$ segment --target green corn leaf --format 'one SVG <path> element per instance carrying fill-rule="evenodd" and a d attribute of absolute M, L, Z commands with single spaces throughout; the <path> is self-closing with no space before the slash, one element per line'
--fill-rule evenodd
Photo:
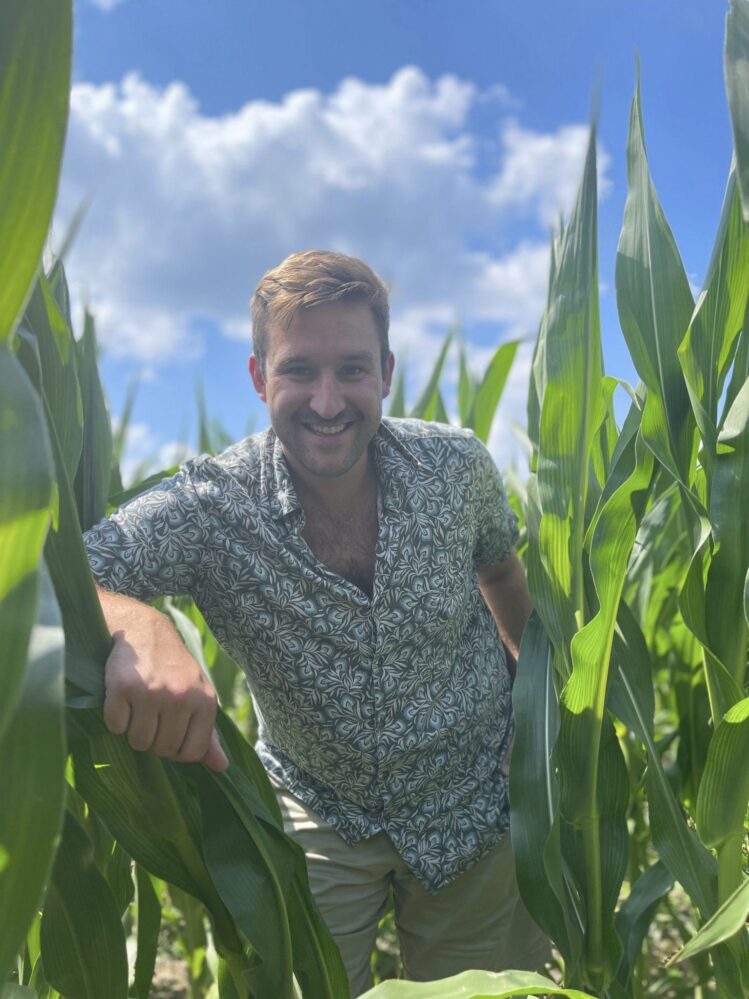
<path fill-rule="evenodd" d="M 731 169 L 727 186 L 718 232 L 703 291 L 698 301 L 691 321 L 678 352 L 697 423 L 703 439 L 702 459 L 706 468 L 708 485 L 711 480 L 717 440 L 718 404 L 732 359 L 745 314 L 749 295 L 749 223 L 743 221 L 735 168 Z"/>
<path fill-rule="evenodd" d="M 230 790 L 231 802 L 225 791 L 233 778 L 225 777 L 222 789 L 203 768 L 194 767 L 193 774 L 200 797 L 203 826 L 203 853 L 213 881 L 237 924 L 252 945 L 259 962 L 253 965 L 251 987 L 256 994 L 277 996 L 281 999 L 293 999 L 293 950 L 286 901 L 289 886 L 290 870 L 280 857 L 272 858 L 272 847 L 254 815 L 242 807 L 240 794 Z"/>
<path fill-rule="evenodd" d="M 209 426 L 202 383 L 198 380 L 195 381 L 195 392 L 198 411 L 199 433 L 199 441 L 198 445 L 200 453 L 205 454 L 214 454 L 215 451 Z"/>
<path fill-rule="evenodd" d="M 3 29 L 0 35 L 0 193 L 0 273 L 3 277 L 0 293 L 0 340 L 8 340 L 30 291 L 39 262 L 54 206 L 68 114 L 68 97 L 71 69 L 72 12 L 70 0 L 3 0 Z"/>
<path fill-rule="evenodd" d="M 45 547 L 45 556 L 63 616 L 66 640 L 66 680 L 96 697 L 99 702 L 103 701 L 104 679 L 104 664 L 111 650 L 112 641 L 104 619 L 85 551 L 72 488 L 65 469 L 53 421 L 45 400 L 45 405 L 59 489 L 59 522 L 48 535 Z"/>
<path fill-rule="evenodd" d="M 390 401 L 388 409 L 388 415 L 392 418 L 402 418 L 406 416 L 405 390 L 405 363 L 401 362 L 398 366 L 390 395 Z"/>
<path fill-rule="evenodd" d="M 122 414 L 113 429 L 112 448 L 112 462 L 109 492 L 111 496 L 122 492 L 124 488 L 121 477 L 120 466 L 123 456 L 128 431 L 132 417 L 132 413 L 138 388 L 138 378 L 131 380 L 128 387 Z"/>
<path fill-rule="evenodd" d="M 737 529 L 737 511 L 741 510 L 749 491 L 749 378 L 747 378 L 726 415 L 717 443 L 709 510 L 717 547 L 710 562 L 705 591 L 705 622 L 710 651 L 730 675 L 739 691 L 743 686 L 748 635 L 742 613 L 744 583 L 749 566 L 749 532 Z"/>
<path fill-rule="evenodd" d="M 178 608 L 170 598 L 164 598 L 164 611 L 171 619 L 192 657 L 197 661 L 206 674 L 208 669 L 204 655 L 202 637 L 199 629 L 195 622 L 190 619 L 187 614 Z"/>
<path fill-rule="evenodd" d="M 214 921 L 218 940 L 231 951 L 241 951 L 242 947 L 235 930 L 206 870 L 201 853 L 200 813 L 194 797 L 175 765 L 160 759 L 152 753 L 135 753 L 124 738 L 110 735 L 97 710 L 77 708 L 68 711 L 68 720 L 74 764 L 76 788 L 130 856 L 153 874 L 176 885 L 202 901 L 208 908 Z"/>
<path fill-rule="evenodd" d="M 4 978 L 36 912 L 51 868 L 63 813 L 66 746 L 63 719 L 63 657 L 64 641 L 59 612 L 51 584 L 46 574 L 41 571 L 38 602 L 33 591 L 27 597 L 33 603 L 35 620 L 21 696 L 0 745 L 3 765 L 0 769 L 0 938 L 0 979 Z"/>
<path fill-rule="evenodd" d="M 513 690 L 513 710 L 516 724 L 510 780 L 511 831 L 517 878 L 524 903 L 535 920 L 560 949 L 570 969 L 576 968 L 580 956 L 584 922 L 565 878 L 560 839 L 558 779 L 553 755 L 559 727 L 559 711 L 555 687 L 551 646 L 535 613 L 525 628 L 521 642 L 517 674 Z"/>
<path fill-rule="evenodd" d="M 739 335 L 730 378 L 725 394 L 722 417 L 719 423 L 722 428 L 726 416 L 734 402 L 737 395 L 749 377 L 749 304 L 748 304 L 741 333 Z"/>
<path fill-rule="evenodd" d="M 459 344 L 459 368 L 458 391 L 458 410 L 461 427 L 472 427 L 471 421 L 474 408 L 476 386 L 475 381 L 468 367 L 466 358 L 465 345 L 461 337 Z"/>
<path fill-rule="evenodd" d="M 749 704 L 748 696 L 736 704 L 727 712 L 717 729 L 709 746 L 707 762 L 700 787 L 695 818 L 700 838 L 706 846 L 719 848 L 728 838 L 743 836 L 745 818 L 749 800 Z"/>
<path fill-rule="evenodd" d="M 551 319 L 551 299 L 556 283 L 557 260 L 561 251 L 564 229 L 561 219 L 551 241 L 549 275 L 546 306 L 543 313 L 533 351 L 527 405 L 527 416 L 528 436 L 535 450 L 538 448 L 540 429 L 540 419 L 546 384 L 546 339 L 548 326 Z M 534 452 L 531 462 L 531 470 L 536 471 L 536 456 Z"/>
<path fill-rule="evenodd" d="M 150 876 L 140 865 L 136 865 L 137 905 L 137 951 L 134 975 L 134 989 L 138 999 L 149 999 L 158 949 L 158 939 L 161 922 L 161 905 Z"/>
<path fill-rule="evenodd" d="M 36 607 L 36 570 L 49 525 L 53 498 L 52 457 L 43 414 L 38 397 L 19 362 L 6 344 L 0 344 L 0 633 L 3 645 L 3 665 L 0 671 L 0 738 L 4 731 L 21 691 L 28 644 Z"/>
<path fill-rule="evenodd" d="M 627 571 L 627 575 L 623 596 L 628 605 L 635 613 L 641 627 L 648 638 L 649 633 L 646 623 L 654 606 L 654 588 L 660 575 L 676 559 L 681 562 L 688 560 L 692 550 L 686 550 L 688 540 L 680 513 L 681 509 L 681 497 L 677 486 L 672 482 L 655 500 L 644 516 L 638 529 Z"/>
<path fill-rule="evenodd" d="M 103 700 L 103 666 L 111 649 L 111 637 L 106 627 L 85 551 L 74 496 L 54 418 L 47 399 L 40 360 L 39 341 L 32 335 L 23 331 L 19 341 L 19 357 L 42 399 L 58 485 L 58 517 L 46 539 L 45 556 L 62 614 L 65 628 L 67 661 L 66 666 L 67 680 L 97 698 L 99 702 Z M 54 357 L 54 349 L 49 353 Z"/>
<path fill-rule="evenodd" d="M 55 252 L 53 264 L 47 276 L 50 285 L 54 293 L 57 294 L 58 284 L 64 282 L 67 287 L 64 268 L 64 262 L 77 236 L 89 205 L 85 199 L 80 203 L 66 229 L 60 246 Z"/>
<path fill-rule="evenodd" d="M 749 880 L 745 880 L 689 941 L 685 946 L 667 961 L 668 966 L 690 958 L 723 942 L 734 936 L 744 928 L 749 917 Z"/>
<path fill-rule="evenodd" d="M 94 525 L 105 515 L 109 490 L 113 453 L 111 423 L 108 408 L 98 373 L 96 336 L 93 317 L 86 309 L 83 336 L 75 344 L 78 362 L 78 370 L 83 406 L 83 436 L 81 457 L 75 477 L 74 488 L 81 527 L 84 531 Z"/>
<path fill-rule="evenodd" d="M 434 421 L 445 424 L 449 424 L 450 422 L 440 390 L 436 389 L 427 405 L 423 411 L 421 418 L 428 421 Z"/>
<path fill-rule="evenodd" d="M 128 972 L 125 937 L 119 911 L 109 886 L 95 864 L 93 847 L 84 830 L 68 810 L 65 816 L 63 836 L 47 891 L 41 927 L 41 938 L 45 975 L 51 986 L 72 999 L 100 999 L 105 996 L 115 999 L 126 999 L 128 988 Z"/>
<path fill-rule="evenodd" d="M 291 875 L 287 902 L 294 952 L 294 974 L 302 984 L 305 999 L 337 999 L 348 994 L 348 979 L 337 947 L 318 912 L 310 892 L 303 851 L 294 841 L 282 833 L 283 823 L 275 793 L 257 755 L 228 717 L 221 712 L 217 721 L 223 744 L 238 767 L 233 775 L 241 797 L 231 799 L 240 817 L 248 810 L 256 816 L 274 854 L 278 870 L 285 872 L 284 877 Z M 216 782 L 225 783 L 221 776 Z"/>
<path fill-rule="evenodd" d="M 648 391 L 641 424 L 643 437 L 658 459 L 674 477 L 688 486 L 690 482 L 695 444 L 695 426 L 688 393 L 676 352 L 691 321 L 694 305 L 688 281 L 673 237 L 656 194 L 649 172 L 645 149 L 639 86 L 638 82 L 631 112 L 627 156 L 628 193 L 616 261 L 616 290 L 621 327 L 635 366 Z"/>
<path fill-rule="evenodd" d="M 609 703 L 612 709 L 636 735 L 645 747 L 648 761 L 644 779 L 653 844 L 661 859 L 684 888 L 705 919 L 709 918 L 718 907 L 717 865 L 714 857 L 699 841 L 685 819 L 682 806 L 666 776 L 654 738 L 652 678 L 649 653 L 636 621 L 624 603 L 620 605 L 619 626 L 614 645 L 616 668 L 609 694 Z M 730 953 L 724 945 L 712 951 L 717 980 L 728 995 L 742 999 L 740 962 L 745 954 Z"/>
<path fill-rule="evenodd" d="M 359 999 L 490 999 L 512 999 L 516 997 L 560 996 L 569 999 L 594 999 L 588 992 L 560 987 L 546 977 L 529 972 L 511 971 L 496 973 L 477 971 L 468 971 L 441 981 L 423 983 L 399 981 L 386 981 L 363 994 Z"/>
<path fill-rule="evenodd" d="M 645 782 L 654 845 L 660 857 L 674 876 L 685 888 L 693 901 L 706 916 L 713 912 L 717 904 L 717 868 L 713 857 L 699 842 L 685 820 L 682 808 L 664 772 L 654 733 L 654 698 L 650 655 L 637 622 L 626 604 L 622 603 L 619 608 L 618 627 L 614 643 L 615 668 L 607 701 L 611 709 L 637 737 L 645 748 L 648 761 Z"/>
<path fill-rule="evenodd" d="M 615 917 L 615 928 L 623 944 L 622 960 L 617 970 L 617 979 L 624 989 L 629 988 L 630 980 L 657 907 L 660 902 L 673 886 L 674 877 L 663 862 L 659 861 L 651 867 L 634 882 L 630 894 L 621 906 Z"/>
<path fill-rule="evenodd" d="M 591 442 L 604 415 L 601 387 L 602 368 L 598 303 L 595 130 L 591 128 L 583 178 L 568 224 L 558 246 L 553 285 L 549 291 L 545 331 L 544 372 L 545 385 L 540 420 L 537 476 L 541 515 L 537 541 L 543 573 L 530 575 L 531 590 L 535 605 L 552 640 L 570 668 L 569 643 L 579 623 L 584 620 L 585 604 L 582 558 Z M 569 405 L 570 392 L 575 393 L 576 405 Z"/>
<path fill-rule="evenodd" d="M 470 427 L 474 429 L 476 434 L 485 444 L 488 440 L 495 414 L 503 392 L 520 342 L 516 340 L 501 345 L 492 358 L 480 383 L 474 392 Z"/>
<path fill-rule="evenodd" d="M 724 72 L 738 168 L 738 174 L 744 217 L 749 222 L 749 7 L 746 0 L 730 0 L 731 9 L 727 16 L 724 58 Z"/>
<path fill-rule="evenodd" d="M 265 961 L 272 955 L 273 963 L 258 969 L 258 994 L 284 995 L 290 961 L 295 975 L 304 985 L 304 999 L 337 999 L 348 994 L 348 979 L 337 948 L 317 912 L 311 898 L 302 848 L 283 833 L 278 806 L 267 776 L 256 771 L 262 765 L 246 742 L 240 758 L 232 755 L 239 734 L 235 732 L 225 743 L 232 759 L 240 763 L 250 753 L 253 761 L 248 771 L 243 765 L 221 774 L 209 774 L 201 768 L 192 767 L 203 803 L 204 841 L 207 862 L 215 881 L 238 924 Z M 245 863 L 242 873 L 244 884 L 239 886 L 236 867 L 232 871 L 230 860 L 238 848 L 244 857 L 253 857 L 253 864 Z M 247 890 L 253 886 L 255 894 L 267 897 L 274 904 L 248 907 Z M 222 738 L 228 728 L 225 719 L 221 724 Z M 267 991 L 272 981 L 275 991 Z"/>
<path fill-rule="evenodd" d="M 590 569 L 599 610 L 571 641 L 573 672 L 562 694 L 559 757 L 561 777 L 561 809 L 563 817 L 582 832 L 587 915 L 586 932 L 590 969 L 604 976 L 612 974 L 618 962 L 618 947 L 610 919 L 625 871 L 627 780 L 617 743 L 605 713 L 612 645 L 627 565 L 645 505 L 652 476 L 653 457 L 637 431 L 639 413 L 633 405 L 634 419 L 630 419 L 622 435 L 624 442 L 602 495 L 599 510 L 589 529 L 585 547 L 589 548 Z"/>
<path fill-rule="evenodd" d="M 438 393 L 438 388 L 447 354 L 453 337 L 453 332 L 449 331 L 444 341 L 427 384 L 409 414 L 410 418 L 424 418 L 423 414 L 431 407 L 435 407 L 435 398 Z"/>
<path fill-rule="evenodd" d="M 41 368 L 43 389 L 60 445 L 62 460 L 68 477 L 73 483 L 80 458 L 83 439 L 83 406 L 77 370 L 75 342 L 69 325 L 59 308 L 45 277 L 41 274 L 24 315 L 23 326 L 31 332 L 36 340 Z"/>

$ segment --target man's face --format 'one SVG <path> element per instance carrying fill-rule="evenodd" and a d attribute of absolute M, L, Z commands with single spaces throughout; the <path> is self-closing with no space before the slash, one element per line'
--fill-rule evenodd
<path fill-rule="evenodd" d="M 327 478 L 342 476 L 366 462 L 368 446 L 381 421 L 382 401 L 389 392 L 394 361 L 390 353 L 383 374 L 377 328 L 370 307 L 364 303 L 342 301 L 298 310 L 287 329 L 271 326 L 268 331 L 265 372 L 261 372 L 254 355 L 250 360 L 250 373 L 259 396 L 268 406 L 271 424 L 279 439 L 291 468 L 300 475 Z"/>

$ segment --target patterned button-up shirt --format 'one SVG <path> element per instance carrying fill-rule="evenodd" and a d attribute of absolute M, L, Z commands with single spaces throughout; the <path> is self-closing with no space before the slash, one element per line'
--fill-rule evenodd
<path fill-rule="evenodd" d="M 163 594 L 192 595 L 214 634 L 247 675 L 259 717 L 258 752 L 270 774 L 321 815 L 350 844 L 384 830 L 418 879 L 429 891 L 437 891 L 492 848 L 509 826 L 507 783 L 500 766 L 511 737 L 511 682 L 496 625 L 478 587 L 477 566 L 499 563 L 513 551 L 518 528 L 490 454 L 470 431 L 413 420 L 384 419 L 371 444 L 379 476 L 379 524 L 372 598 L 318 561 L 301 535 L 304 518 L 280 444 L 272 429 L 248 438 L 215 457 L 201 456 L 91 529 L 85 537 L 91 568 L 101 586 L 147 601 Z"/>

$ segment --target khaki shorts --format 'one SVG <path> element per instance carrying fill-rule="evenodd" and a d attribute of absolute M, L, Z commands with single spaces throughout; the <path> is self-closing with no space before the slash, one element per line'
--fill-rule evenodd
<path fill-rule="evenodd" d="M 509 835 L 505 835 L 497 847 L 435 895 L 428 893 L 414 877 L 384 832 L 350 846 L 319 816 L 289 792 L 274 783 L 286 831 L 300 843 L 306 854 L 311 889 L 322 915 L 341 952 L 354 997 L 371 987 L 370 960 L 380 920 L 386 911 L 390 889 L 393 893 L 395 919 L 406 978 L 417 981 L 439 980 L 469 969 L 499 971 L 507 969 L 540 970 L 551 955 L 548 939 L 532 920 L 519 897 Z"/>

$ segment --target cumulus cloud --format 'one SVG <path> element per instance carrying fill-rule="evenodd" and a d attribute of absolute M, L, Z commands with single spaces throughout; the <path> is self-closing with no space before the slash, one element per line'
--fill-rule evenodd
<path fill-rule="evenodd" d="M 125 1 L 123 0 L 88 0 L 89 4 L 96 7 L 105 12 L 109 12 Z"/>
<path fill-rule="evenodd" d="M 489 198 L 497 208 L 515 212 L 530 212 L 552 227 L 560 215 L 572 205 L 580 177 L 582 158 L 588 142 L 588 127 L 578 124 L 563 126 L 553 133 L 540 133 L 522 128 L 514 118 L 505 123 L 502 133 L 503 158 L 500 170 L 489 187 Z M 599 194 L 604 195 L 611 189 L 606 173 L 611 159 L 604 149 L 598 149 L 597 156 L 599 175 Z"/>
<path fill-rule="evenodd" d="M 480 92 L 471 82 L 447 75 L 433 81 L 416 67 L 405 67 L 382 85 L 346 78 L 330 94 L 313 89 L 293 91 L 277 102 L 254 100 L 221 117 L 205 115 L 186 85 L 176 82 L 160 90 L 133 73 L 118 83 L 73 86 L 69 134 L 58 209 L 58 233 L 84 198 L 92 204 L 72 252 L 69 270 L 73 288 L 85 286 L 109 353 L 155 367 L 178 356 L 200 356 L 206 327 L 217 326 L 228 337 L 248 337 L 247 298 L 263 271 L 294 250 L 318 246 L 353 253 L 367 259 L 392 287 L 393 344 L 416 358 L 432 355 L 451 320 L 493 322 L 504 336 L 533 333 L 545 298 L 549 219 L 569 208 L 580 174 L 587 133 L 583 125 L 566 125 L 546 134 L 523 129 L 503 87 Z M 485 134 L 472 131 L 472 112 L 479 105 L 496 108 L 496 147 L 488 158 Z M 519 214 L 524 217 L 524 237 L 518 241 L 508 235 Z M 608 158 L 601 154 L 604 183 Z"/>

